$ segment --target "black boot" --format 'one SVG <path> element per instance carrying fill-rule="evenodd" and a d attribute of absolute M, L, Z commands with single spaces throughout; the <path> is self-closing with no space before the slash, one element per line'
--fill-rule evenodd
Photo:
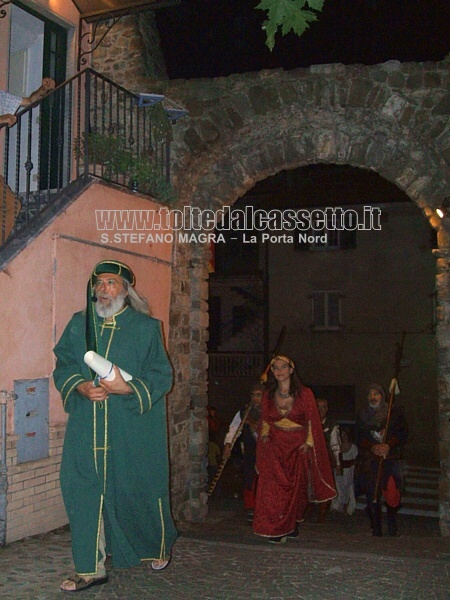
<path fill-rule="evenodd" d="M 324 502 L 320 503 L 318 509 L 319 509 L 318 522 L 320 524 L 324 524 L 331 505 L 331 501 L 326 501 L 328 502 Z"/>
<path fill-rule="evenodd" d="M 373 503 L 375 502 L 367 502 L 367 514 L 369 515 L 371 523 L 372 533 L 373 536 L 382 536 L 382 508 L 379 502 Z"/>
<path fill-rule="evenodd" d="M 398 507 L 392 507 L 386 504 L 387 510 L 388 533 L 388 535 L 393 537 L 397 536 L 398 529 L 397 524 L 397 517 Z"/>

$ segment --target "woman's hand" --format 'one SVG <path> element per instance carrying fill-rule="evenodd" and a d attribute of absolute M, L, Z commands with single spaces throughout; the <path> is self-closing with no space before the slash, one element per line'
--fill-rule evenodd
<path fill-rule="evenodd" d="M 305 442 L 305 443 L 301 445 L 299 449 L 300 453 L 305 454 L 307 454 L 308 453 L 310 449 L 310 445 Z"/>

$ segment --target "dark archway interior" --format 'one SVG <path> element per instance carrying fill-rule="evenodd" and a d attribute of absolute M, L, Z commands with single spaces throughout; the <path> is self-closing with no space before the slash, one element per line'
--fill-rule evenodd
<path fill-rule="evenodd" d="M 236 203 L 235 207 L 248 202 L 255 204 L 262 208 L 276 208 L 363 205 L 376 203 L 399 202 L 410 202 L 408 196 L 396 186 L 383 178 L 376 172 L 347 165 L 327 164 L 321 164 L 310 165 L 287 171 L 282 171 L 275 175 L 259 182 L 243 197 Z"/>
<path fill-rule="evenodd" d="M 300 247 L 295 237 L 263 243 L 259 234 L 257 243 L 247 243 L 255 232 L 224 231 L 226 242 L 215 244 L 215 271 L 210 278 L 210 355 L 254 353 L 263 349 L 265 363 L 283 326 L 288 326 L 283 351 L 301 361 L 300 373 L 318 394 L 328 394 L 334 418 L 351 425 L 361 402 L 366 379 L 379 380 L 387 387 L 392 376 L 396 345 L 406 330 L 404 381 L 407 398 L 413 440 L 419 445 L 418 423 L 427 418 L 430 425 L 430 440 L 437 428 L 437 407 L 434 305 L 434 285 L 436 270 L 432 250 L 436 245 L 436 236 L 427 219 L 405 193 L 373 171 L 338 164 L 314 164 L 277 174 L 259 182 L 233 205 L 232 210 L 244 208 L 249 205 L 264 210 L 295 208 L 344 207 L 361 210 L 365 207 L 381 207 L 380 219 L 381 231 L 358 232 L 350 238 L 341 231 L 338 248 L 309 244 Z M 226 382 L 219 377 L 210 377 L 209 400 L 229 420 L 245 398 L 253 377 L 228 377 Z M 327 302 L 336 301 L 336 322 L 315 327 L 315 307 L 311 310 L 316 294 L 327 294 Z M 438 448 L 427 443 L 411 460 L 435 465 L 438 455 Z M 254 325 L 259 318 L 260 328 Z"/>

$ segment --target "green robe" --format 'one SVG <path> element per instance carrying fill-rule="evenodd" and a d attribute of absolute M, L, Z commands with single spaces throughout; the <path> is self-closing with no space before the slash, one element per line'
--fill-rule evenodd
<path fill-rule="evenodd" d="M 76 313 L 71 319 L 54 350 L 57 360 L 54 376 L 55 385 L 61 394 L 65 411 L 69 414 L 64 443 L 60 475 L 62 493 L 71 528 L 73 557 L 77 574 L 96 574 L 97 569 L 99 529 L 102 515 L 104 521 L 107 551 L 111 555 L 115 567 L 133 567 L 143 560 L 167 558 L 177 535 L 170 511 L 166 408 L 166 395 L 172 385 L 172 369 L 163 345 L 160 322 L 126 306 L 115 318 L 112 325 L 102 327 L 103 320 L 97 317 L 97 352 L 133 376 L 129 384 L 135 392 L 129 395 L 111 395 L 104 403 L 93 402 L 77 393 L 76 388 L 84 380 L 92 380 L 92 374 L 83 359 L 86 349 L 86 316 L 84 312 Z"/>

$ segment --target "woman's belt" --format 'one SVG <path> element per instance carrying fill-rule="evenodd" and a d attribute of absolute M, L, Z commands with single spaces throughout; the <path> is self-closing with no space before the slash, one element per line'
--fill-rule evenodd
<path fill-rule="evenodd" d="M 298 423 L 296 423 L 287 418 L 284 418 L 276 422 L 274 422 L 274 427 L 286 431 L 299 431 L 305 428 L 304 427 L 304 426 Z"/>

